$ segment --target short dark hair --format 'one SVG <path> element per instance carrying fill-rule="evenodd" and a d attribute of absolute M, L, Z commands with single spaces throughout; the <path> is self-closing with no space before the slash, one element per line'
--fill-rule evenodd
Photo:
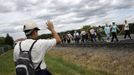
<path fill-rule="evenodd" d="M 112 24 L 115 24 L 115 22 L 112 22 Z"/>

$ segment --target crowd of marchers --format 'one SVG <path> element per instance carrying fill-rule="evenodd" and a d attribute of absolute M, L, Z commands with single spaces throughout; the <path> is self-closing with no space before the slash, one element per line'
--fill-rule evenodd
<path fill-rule="evenodd" d="M 73 34 L 72 34 L 68 32 L 64 34 L 61 35 L 62 42 L 63 44 L 65 43 L 69 43 L 67 44 L 72 43 L 78 43 L 76 44 L 81 43 L 86 43 L 90 41 L 91 42 L 100 42 L 98 41 L 105 42 L 115 42 L 113 41 L 119 42 L 120 40 L 118 37 L 119 33 L 123 32 L 125 33 L 124 35 L 124 39 L 126 39 L 128 35 L 128 38 L 132 40 L 130 33 L 130 27 L 127 21 L 128 20 L 125 20 L 123 25 L 122 29 L 119 29 L 116 23 L 115 22 L 111 22 L 113 23 L 109 25 L 110 24 L 105 24 L 105 25 L 104 27 L 100 26 L 96 27 L 92 27 L 90 28 L 86 31 L 83 30 L 79 32 L 80 31 L 74 31 Z"/>

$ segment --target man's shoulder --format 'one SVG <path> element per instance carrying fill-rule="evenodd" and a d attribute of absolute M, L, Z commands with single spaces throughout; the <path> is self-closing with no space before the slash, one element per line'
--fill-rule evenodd
<path fill-rule="evenodd" d="M 36 41 L 40 42 L 44 42 L 48 43 L 50 41 L 56 41 L 56 39 L 54 38 L 52 39 L 39 39 Z"/>
<path fill-rule="evenodd" d="M 39 45 L 43 46 L 47 48 L 47 47 L 51 47 L 55 45 L 56 45 L 56 39 L 38 39 L 38 41 L 37 45 L 41 46 Z"/>
<path fill-rule="evenodd" d="M 25 39 L 27 40 L 20 41 L 17 43 L 21 42 L 25 44 L 30 44 L 34 42 L 35 41 L 37 42 L 34 44 L 38 45 L 42 44 L 42 45 L 46 43 L 53 42 L 57 41 L 55 40 L 57 39 L 38 39 L 36 40 L 32 39 Z"/>
<path fill-rule="evenodd" d="M 22 40 L 15 42 L 15 47 L 18 47 L 20 43 L 24 45 L 30 44 L 34 42 L 36 40 L 30 39 L 24 39 L 26 40 Z"/>

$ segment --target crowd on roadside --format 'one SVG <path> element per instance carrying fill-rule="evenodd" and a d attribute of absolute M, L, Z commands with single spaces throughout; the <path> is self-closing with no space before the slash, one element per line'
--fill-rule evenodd
<path fill-rule="evenodd" d="M 82 30 L 81 32 L 77 31 L 74 31 L 73 34 L 72 34 L 68 32 L 62 35 L 61 34 L 62 42 L 63 43 L 87 43 L 88 41 L 95 42 L 100 41 L 105 42 L 103 41 L 108 42 L 114 42 L 114 38 L 116 42 L 119 42 L 118 35 L 117 37 L 118 33 L 125 32 L 124 37 L 125 40 L 127 37 L 127 36 L 131 39 L 132 39 L 130 35 L 130 28 L 128 23 L 126 19 L 122 28 L 123 29 L 119 29 L 116 23 L 114 22 L 113 21 L 111 25 L 107 24 L 106 23 L 104 27 L 100 26 L 96 27 L 92 27 L 90 28 L 86 31 Z M 106 39 L 103 38 L 106 36 Z"/>

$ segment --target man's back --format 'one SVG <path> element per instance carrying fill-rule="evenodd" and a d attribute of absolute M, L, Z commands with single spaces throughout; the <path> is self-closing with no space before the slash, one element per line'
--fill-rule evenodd
<path fill-rule="evenodd" d="M 40 68 L 43 69 L 47 68 L 46 67 L 46 65 L 44 61 L 44 57 L 47 50 L 55 45 L 56 45 L 56 40 L 55 39 L 47 40 L 39 39 L 41 40 L 37 40 L 37 41 L 34 45 L 32 49 L 31 56 L 32 54 L 32 60 L 34 64 L 34 66 L 36 69 L 41 61 L 42 61 Z M 21 42 L 21 44 L 22 52 L 23 50 L 28 51 L 29 50 L 32 44 L 35 40 L 29 39 L 27 39 Z M 17 58 L 18 60 L 20 49 L 19 42 L 18 42 L 15 47 L 14 50 L 14 60 L 16 63 Z"/>

